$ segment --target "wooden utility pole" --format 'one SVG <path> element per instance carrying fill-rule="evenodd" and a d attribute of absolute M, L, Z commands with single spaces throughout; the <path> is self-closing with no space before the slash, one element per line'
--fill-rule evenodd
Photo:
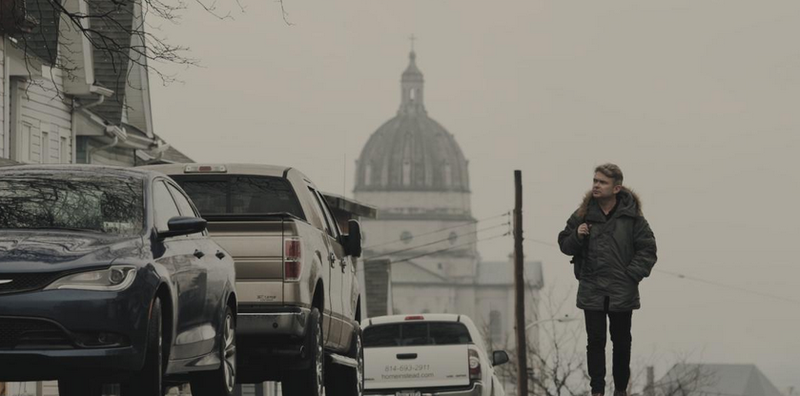
<path fill-rule="evenodd" d="M 514 268 L 515 290 L 515 308 L 517 355 L 517 382 L 518 396 L 528 396 L 528 379 L 526 333 L 525 316 L 525 292 L 523 242 L 522 219 L 522 192 L 521 171 L 516 169 L 514 173 L 515 185 L 515 200 L 514 219 L 513 223 L 514 227 Z"/>

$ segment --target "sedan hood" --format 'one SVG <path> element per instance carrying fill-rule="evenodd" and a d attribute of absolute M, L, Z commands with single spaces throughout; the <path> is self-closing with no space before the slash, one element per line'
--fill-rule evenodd
<path fill-rule="evenodd" d="M 141 237 L 124 237 L 82 232 L 0 232 L 0 273 L 17 273 L 62 271 L 85 267 L 94 267 L 108 265 L 122 257 L 129 259 L 144 258 L 144 251 Z"/>

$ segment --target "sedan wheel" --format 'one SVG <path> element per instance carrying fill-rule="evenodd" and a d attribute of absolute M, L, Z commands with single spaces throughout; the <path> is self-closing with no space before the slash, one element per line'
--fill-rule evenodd
<path fill-rule="evenodd" d="M 220 362 L 220 366 L 211 373 L 199 372 L 192 375 L 191 380 L 192 394 L 195 396 L 232 396 L 236 382 L 236 344 L 235 323 L 234 314 L 230 307 L 227 307 L 222 332 L 219 352 Z"/>

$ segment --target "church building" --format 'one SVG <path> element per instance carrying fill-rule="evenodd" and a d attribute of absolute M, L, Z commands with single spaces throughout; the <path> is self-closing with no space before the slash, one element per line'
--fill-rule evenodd
<path fill-rule="evenodd" d="M 377 129 L 367 141 L 357 161 L 354 192 L 355 199 L 378 208 L 377 219 L 363 219 L 364 251 L 363 258 L 367 266 L 372 262 L 389 263 L 390 293 L 387 314 L 441 313 L 458 313 L 470 316 L 494 346 L 512 346 L 514 326 L 514 286 L 512 261 L 483 262 L 477 248 L 477 240 L 489 237 L 500 237 L 511 229 L 509 215 L 477 222 L 472 213 L 469 163 L 454 136 L 427 113 L 424 94 L 425 80 L 417 64 L 416 54 L 412 49 L 407 67 L 402 75 L 400 105 L 396 115 Z M 526 262 L 528 322 L 536 320 L 539 291 L 543 284 L 541 262 Z M 535 340 L 535 327 L 528 336 Z M 370 279 L 366 279 L 367 294 L 370 289 Z M 507 237 L 511 249 L 511 238 Z"/>

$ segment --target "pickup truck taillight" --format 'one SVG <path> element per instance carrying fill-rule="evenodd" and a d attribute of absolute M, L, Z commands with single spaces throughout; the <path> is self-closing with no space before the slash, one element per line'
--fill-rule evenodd
<path fill-rule="evenodd" d="M 468 353 L 469 375 L 470 380 L 473 381 L 477 380 L 481 380 L 482 376 L 481 369 L 480 357 L 477 351 L 469 348 Z"/>
<path fill-rule="evenodd" d="M 284 267 L 284 281 L 297 281 L 300 279 L 302 267 L 302 246 L 300 238 L 287 238 L 284 242 L 284 253 L 283 257 Z"/>

